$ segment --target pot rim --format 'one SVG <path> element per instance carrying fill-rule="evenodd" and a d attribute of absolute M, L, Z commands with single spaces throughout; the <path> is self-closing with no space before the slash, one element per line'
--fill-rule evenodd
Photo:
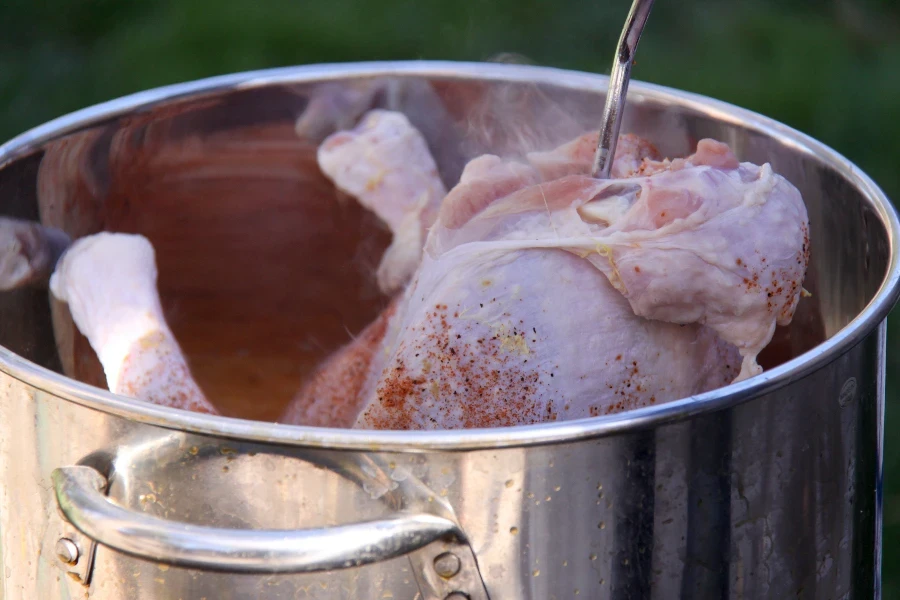
<path fill-rule="evenodd" d="M 886 195 L 866 174 L 839 153 L 812 138 L 774 120 L 724 102 L 667 87 L 635 81 L 629 85 L 629 95 L 636 100 L 662 100 L 759 132 L 826 162 L 855 185 L 876 210 L 886 228 L 890 250 L 887 273 L 876 295 L 861 313 L 829 339 L 804 354 L 748 380 L 683 399 L 611 415 L 535 425 L 484 429 L 427 431 L 377 431 L 297 426 L 194 413 L 137 401 L 77 381 L 33 363 L 0 346 L 0 371 L 44 392 L 79 405 L 146 424 L 190 432 L 264 443 L 334 449 L 413 452 L 488 449 L 558 443 L 600 437 L 649 427 L 731 407 L 781 387 L 832 362 L 879 326 L 900 297 L 900 252 L 895 241 L 900 233 L 898 216 Z M 82 109 L 36 127 L 0 146 L 0 170 L 16 159 L 30 154 L 48 141 L 119 116 L 171 101 L 276 84 L 295 84 L 351 78 L 398 76 L 531 82 L 581 90 L 607 91 L 607 76 L 547 67 L 448 61 L 393 61 L 317 64 L 243 72 L 155 88 Z"/>

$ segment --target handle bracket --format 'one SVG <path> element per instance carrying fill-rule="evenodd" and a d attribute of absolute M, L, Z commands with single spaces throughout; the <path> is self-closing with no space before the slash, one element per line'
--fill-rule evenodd
<path fill-rule="evenodd" d="M 50 525 L 45 533 L 42 548 L 47 552 L 52 552 L 53 556 L 47 558 L 51 564 L 55 564 L 71 577 L 67 578 L 70 583 L 85 586 L 90 584 L 97 544 L 90 536 L 86 535 L 72 525 L 58 505 L 55 511 L 55 518 L 50 518 Z M 86 473 L 81 483 L 98 496 L 104 497 L 108 487 L 106 478 L 94 469 L 90 469 L 91 473 Z"/>
<path fill-rule="evenodd" d="M 410 554 L 409 558 L 420 592 L 424 599 L 444 600 L 448 598 L 466 598 L 470 600 L 489 600 L 489 596 L 479 571 L 475 555 L 471 547 L 467 542 L 456 539 L 439 540 Z"/>

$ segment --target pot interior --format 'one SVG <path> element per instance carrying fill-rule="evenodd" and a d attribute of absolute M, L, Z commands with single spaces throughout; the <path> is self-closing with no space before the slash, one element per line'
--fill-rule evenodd
<path fill-rule="evenodd" d="M 38 220 L 79 237 L 104 230 L 144 234 L 156 246 L 160 290 L 166 315 L 203 390 L 227 415 L 273 421 L 317 362 L 345 343 L 377 315 L 387 302 L 375 284 L 374 271 L 390 237 L 378 220 L 332 186 L 316 167 L 316 145 L 335 129 L 350 126 L 366 109 L 380 107 L 403 111 L 425 135 L 448 187 L 454 185 L 467 159 L 486 152 L 508 156 L 551 147 L 597 126 L 603 102 L 602 79 L 590 90 L 557 84 L 542 70 L 541 84 L 462 76 L 381 75 L 324 81 L 279 82 L 179 97 L 63 134 L 0 167 L 0 214 Z M 700 138 L 711 137 L 728 143 L 742 161 L 767 162 L 800 189 L 810 213 L 812 260 L 805 286 L 813 295 L 801 300 L 792 326 L 780 330 L 760 360 L 767 369 L 811 349 L 848 324 L 872 300 L 887 273 L 890 249 L 888 231 L 875 205 L 837 168 L 798 145 L 697 102 L 634 84 L 623 130 L 650 138 L 668 157 L 688 155 Z M 0 294 L 0 343 L 21 356 L 83 382 L 105 388 L 105 377 L 87 341 L 76 331 L 65 306 L 50 301 L 46 290 L 32 289 Z"/>

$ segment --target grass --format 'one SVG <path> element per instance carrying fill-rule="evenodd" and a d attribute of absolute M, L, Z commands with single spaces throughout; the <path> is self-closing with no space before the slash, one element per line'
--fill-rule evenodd
<path fill-rule="evenodd" d="M 430 0 L 330 0 L 326 3 L 266 0 L 253 4 L 238 0 L 147 0 L 143 2 L 117 2 L 113 0 L 71 0 L 42 3 L 31 0 L 4 0 L 0 7 L 4 36 L 0 41 L 0 139 L 5 140 L 31 126 L 91 104 L 150 87 L 235 71 L 305 63 L 379 59 L 439 59 L 484 60 L 503 52 L 519 53 L 537 64 L 606 72 L 628 3 L 522 0 L 477 0 L 459 3 Z M 787 0 L 693 0 L 657 3 L 638 55 L 635 78 L 706 94 L 761 112 L 814 136 L 842 152 L 872 176 L 890 196 L 900 199 L 900 5 L 893 0 L 833 1 Z M 900 426 L 900 378 L 891 374 L 888 381 L 885 471 L 885 598 L 900 597 L 900 440 L 893 432 Z M 900 319 L 890 320 L 888 368 L 896 374 L 900 365 Z"/>

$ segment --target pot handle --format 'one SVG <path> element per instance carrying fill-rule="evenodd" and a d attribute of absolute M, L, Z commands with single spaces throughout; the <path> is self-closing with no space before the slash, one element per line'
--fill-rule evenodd
<path fill-rule="evenodd" d="M 391 518 L 331 527 L 300 530 L 248 530 L 207 527 L 169 521 L 130 510 L 111 502 L 101 491 L 106 485 L 106 478 L 94 468 L 83 466 L 56 468 L 51 475 L 58 505 L 66 519 L 80 532 L 100 544 L 135 557 L 176 566 L 211 570 L 260 574 L 317 572 L 355 567 L 387 560 L 414 552 L 440 539 L 450 537 L 465 542 L 465 536 L 456 524 L 447 519 L 427 514 L 402 514 Z"/>

